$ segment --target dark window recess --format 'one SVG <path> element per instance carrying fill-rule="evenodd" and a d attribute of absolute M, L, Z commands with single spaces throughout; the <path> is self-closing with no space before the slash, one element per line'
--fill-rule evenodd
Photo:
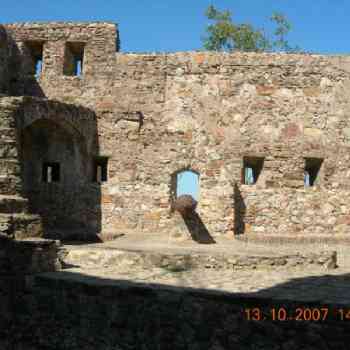
<path fill-rule="evenodd" d="M 108 179 L 108 158 L 106 157 L 99 157 L 94 160 L 94 176 L 93 181 L 98 183 L 102 182 L 106 182 Z"/>
<path fill-rule="evenodd" d="M 38 77 L 40 76 L 42 72 L 43 62 L 43 47 L 44 43 L 39 41 L 30 41 L 25 43 L 24 58 L 25 60 L 26 72 L 31 75 Z"/>
<path fill-rule="evenodd" d="M 42 176 L 43 182 L 47 183 L 58 182 L 60 181 L 60 164 L 58 163 L 51 162 L 49 163 L 44 163 L 43 166 L 43 172 Z"/>
<path fill-rule="evenodd" d="M 85 43 L 77 42 L 68 42 L 70 43 L 66 43 L 65 51 L 64 70 L 64 74 L 70 76 L 81 76 L 83 72 L 84 56 L 84 51 Z"/>
<path fill-rule="evenodd" d="M 257 182 L 263 168 L 264 160 L 264 158 L 258 157 L 244 157 L 243 160 L 242 183 L 248 185 L 252 185 L 256 183 Z"/>
<path fill-rule="evenodd" d="M 319 175 L 320 170 L 323 162 L 323 159 L 317 158 L 307 158 L 305 159 L 304 180 L 304 184 L 307 188 L 308 187 L 314 186 L 317 182 Z"/>

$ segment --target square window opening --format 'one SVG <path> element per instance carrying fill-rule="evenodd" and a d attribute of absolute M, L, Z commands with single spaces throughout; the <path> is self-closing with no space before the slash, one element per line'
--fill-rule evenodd
<path fill-rule="evenodd" d="M 242 182 L 242 183 L 246 185 L 251 185 L 256 184 L 263 168 L 264 160 L 264 158 L 260 157 L 244 157 L 243 160 Z"/>
<path fill-rule="evenodd" d="M 318 184 L 319 180 L 319 175 L 320 171 L 323 161 L 323 159 L 317 158 L 305 158 L 304 179 L 304 183 L 305 187 L 311 187 Z"/>
<path fill-rule="evenodd" d="M 99 157 L 94 160 L 94 167 L 93 165 L 94 170 L 94 174 L 93 181 L 98 183 L 107 182 L 108 180 L 108 158 L 106 157 Z"/>
<path fill-rule="evenodd" d="M 43 49 L 44 43 L 40 41 L 29 41 L 25 43 L 26 53 L 27 70 L 28 74 L 33 75 L 38 78 L 42 73 L 43 65 Z"/>
<path fill-rule="evenodd" d="M 43 170 L 42 179 L 44 183 L 60 182 L 60 164 L 58 163 L 51 162 L 47 162 L 43 164 Z"/>
<path fill-rule="evenodd" d="M 71 76 L 82 76 L 83 72 L 84 57 L 84 53 L 85 43 L 77 42 L 68 42 L 70 43 L 66 43 L 65 51 L 64 70 L 64 75 Z"/>

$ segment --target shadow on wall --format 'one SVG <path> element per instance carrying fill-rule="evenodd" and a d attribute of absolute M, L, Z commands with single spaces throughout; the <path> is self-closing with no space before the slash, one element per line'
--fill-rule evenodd
<path fill-rule="evenodd" d="M 245 202 L 239 187 L 236 182 L 234 185 L 233 192 L 233 197 L 234 219 L 234 234 L 237 235 L 241 235 L 245 233 L 245 227 L 246 207 Z"/>
<path fill-rule="evenodd" d="M 301 299 L 308 292 L 308 299 L 320 300 L 319 296 L 322 291 L 331 298 L 339 295 L 348 298 L 347 292 L 350 286 L 350 275 L 332 276 L 327 275 L 297 279 L 254 293 L 231 294 L 218 291 L 139 283 L 122 280 L 93 277 L 74 272 L 62 271 L 51 276 L 37 276 L 32 298 L 37 299 L 33 304 L 29 298 L 21 300 L 18 296 L 12 300 L 13 315 L 10 324 L 4 316 L 0 321 L 4 326 L 0 328 L 1 341 L 9 340 L 9 345 L 15 345 L 14 349 L 36 349 L 43 341 L 42 334 L 49 334 L 54 328 L 57 333 L 45 339 L 45 347 L 59 350 L 68 348 L 73 349 L 86 348 L 87 335 L 89 339 L 89 348 L 99 350 L 111 347 L 121 349 L 139 349 L 143 348 L 156 349 L 254 349 L 258 348 L 262 350 L 307 349 L 347 350 L 350 339 L 350 323 L 341 319 L 340 307 L 332 303 L 306 302 Z M 323 318 L 324 312 L 320 308 L 327 308 L 328 314 L 324 321 L 271 321 L 271 309 L 280 310 L 282 308 L 295 317 L 297 308 L 315 310 L 311 317 L 317 317 L 319 310 Z M 248 320 L 248 312 L 251 317 L 260 314 L 268 320 L 258 321 Z M 302 311 L 301 318 L 308 318 L 309 313 Z M 282 299 L 286 296 L 290 297 L 292 292 L 294 301 Z M 171 277 L 176 281 L 176 273 Z M 281 311 L 278 317 L 284 317 Z M 180 273 L 179 279 L 185 277 Z"/>
<path fill-rule="evenodd" d="M 8 71 L 9 47 L 7 34 L 3 26 L 1 24 L 0 27 L 0 94 L 7 94 L 8 92 L 8 83 L 9 75 L 8 77 L 9 72 Z"/>
<path fill-rule="evenodd" d="M 200 217 L 196 211 L 192 211 L 186 215 L 182 215 L 183 219 L 190 234 L 193 240 L 199 243 L 204 244 L 209 244 L 216 243 L 212 236 L 210 234 L 207 228 Z"/>
<path fill-rule="evenodd" d="M 40 85 L 40 78 L 42 71 L 42 48 L 39 47 L 32 42 L 24 42 L 20 50 L 17 43 L 14 41 L 9 32 L 7 34 L 11 54 L 9 58 L 9 96 L 25 96 L 46 97 L 44 92 Z"/>
<path fill-rule="evenodd" d="M 29 199 L 29 208 L 32 213 L 42 216 L 46 237 L 65 240 L 99 241 L 98 235 L 101 231 L 101 184 L 93 181 L 95 168 L 94 161 L 99 154 L 99 146 L 96 116 L 91 110 L 54 101 L 41 100 L 36 98 L 25 98 L 21 112 L 17 117 L 17 123 L 19 131 L 21 165 L 22 167 L 23 196 Z"/>

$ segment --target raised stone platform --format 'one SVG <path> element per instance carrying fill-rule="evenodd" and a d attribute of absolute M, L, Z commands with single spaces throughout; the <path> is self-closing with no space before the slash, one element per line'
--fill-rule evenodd
<path fill-rule="evenodd" d="M 201 288 L 207 290 L 218 290 L 233 293 L 253 293 L 265 298 L 290 300 L 303 302 L 317 302 L 350 305 L 349 289 L 350 251 L 348 246 L 335 245 L 331 246 L 313 244 L 300 246 L 288 245 L 271 247 L 226 239 L 222 239 L 215 245 L 198 245 L 188 242 L 167 245 L 151 237 L 145 238 L 128 236 L 109 243 L 86 245 L 65 245 L 62 253 L 67 273 L 88 276 L 99 279 L 109 279 L 115 281 L 132 281 L 136 283 L 156 284 L 186 288 Z M 336 257 L 338 267 L 334 269 Z"/>
<path fill-rule="evenodd" d="M 330 268 L 336 268 L 336 251 L 330 251 L 308 252 L 307 253 L 295 252 L 275 254 L 268 255 L 268 252 L 262 253 L 246 252 L 247 254 L 238 253 L 237 251 L 224 253 L 218 252 L 192 252 L 188 249 L 182 252 L 174 251 L 163 252 L 162 250 L 148 251 L 133 251 L 122 249 L 115 247 L 103 247 L 102 243 L 100 247 L 66 247 L 61 256 L 66 264 L 97 268 L 116 266 L 125 266 L 132 269 L 134 267 L 147 269 L 150 268 L 163 268 L 173 271 L 184 271 L 194 269 L 213 269 L 220 270 L 224 269 L 237 270 L 246 270 L 264 268 L 275 268 L 283 266 L 289 267 L 315 265 Z"/>
<path fill-rule="evenodd" d="M 132 268 L 165 268 L 169 270 L 180 271 L 195 269 L 210 269 L 249 270 L 263 268 L 273 269 L 284 266 L 289 267 L 314 265 L 320 267 L 335 268 L 337 263 L 337 256 L 334 250 L 326 247 L 310 248 L 290 246 L 272 248 L 267 246 L 247 244 L 239 241 L 225 238 L 218 238 L 216 244 L 200 245 L 192 241 L 173 242 L 162 236 L 149 236 L 145 237 L 133 235 L 121 237 L 113 241 L 103 243 L 84 245 L 65 245 L 61 252 L 62 259 L 67 265 L 71 265 L 98 268 L 121 266 Z"/>

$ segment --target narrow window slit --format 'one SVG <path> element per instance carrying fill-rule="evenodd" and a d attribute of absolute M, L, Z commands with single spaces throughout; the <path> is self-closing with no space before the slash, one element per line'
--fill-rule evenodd
<path fill-rule="evenodd" d="M 26 70 L 28 74 L 33 75 L 38 78 L 42 73 L 43 65 L 43 47 L 44 43 L 40 41 L 29 41 L 25 43 L 25 48 L 26 64 L 27 68 Z"/>
<path fill-rule="evenodd" d="M 319 182 L 319 175 L 320 171 L 323 161 L 323 159 L 319 158 L 305 158 L 304 179 L 304 183 L 305 187 L 311 187 L 318 184 Z"/>
<path fill-rule="evenodd" d="M 60 181 L 60 164 L 58 163 L 51 162 L 49 163 L 44 163 L 43 166 L 43 182 L 47 183 L 58 182 Z"/>
<path fill-rule="evenodd" d="M 64 69 L 64 75 L 73 76 L 83 76 L 84 55 L 85 43 L 77 42 L 69 42 L 67 43 L 66 44 L 65 50 Z"/>
<path fill-rule="evenodd" d="M 38 77 L 41 75 L 42 69 L 42 58 L 38 58 L 35 63 L 35 76 Z"/>
<path fill-rule="evenodd" d="M 242 182 L 242 183 L 246 185 L 251 185 L 256 184 L 263 168 L 264 158 L 260 157 L 244 157 L 243 160 Z"/>
<path fill-rule="evenodd" d="M 94 160 L 94 174 L 93 181 L 99 183 L 108 181 L 108 158 L 106 157 L 99 157 Z"/>

